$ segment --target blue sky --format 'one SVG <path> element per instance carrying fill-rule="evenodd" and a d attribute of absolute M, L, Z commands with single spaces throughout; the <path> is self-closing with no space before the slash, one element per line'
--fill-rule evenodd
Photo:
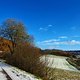
<path fill-rule="evenodd" d="M 50 48 L 48 49 L 53 49 L 53 48 L 57 49 L 68 50 L 79 50 L 80 48 L 80 0 L 0 0 L 0 23 L 1 23 L 5 20 L 9 18 L 13 18 L 21 21 L 24 23 L 29 34 L 33 35 L 35 40 L 35 45 L 43 49 Z"/>

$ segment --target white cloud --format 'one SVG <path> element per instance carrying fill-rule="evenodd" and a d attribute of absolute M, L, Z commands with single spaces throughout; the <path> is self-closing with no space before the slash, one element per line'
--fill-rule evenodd
<path fill-rule="evenodd" d="M 39 30 L 46 31 L 49 29 L 40 27 Z"/>
<path fill-rule="evenodd" d="M 80 44 L 80 41 L 72 40 L 71 40 L 70 44 L 75 45 L 76 44 Z"/>
<path fill-rule="evenodd" d="M 50 30 L 51 29 L 53 25 L 49 24 L 51 25 L 49 25 L 46 27 L 40 27 L 39 30 L 46 31 Z"/>
<path fill-rule="evenodd" d="M 47 26 L 51 27 L 54 26 L 50 24 Z"/>
<path fill-rule="evenodd" d="M 49 43 L 59 41 L 59 39 L 49 39 L 51 40 L 46 40 L 38 43 Z"/>
<path fill-rule="evenodd" d="M 80 45 L 80 41 L 74 40 L 66 41 L 62 41 L 54 39 L 50 39 L 52 40 L 47 40 L 39 42 L 37 42 L 37 44 L 44 45 Z"/>
<path fill-rule="evenodd" d="M 44 29 L 42 28 L 42 27 L 38 29 L 40 30 Z"/>
<path fill-rule="evenodd" d="M 58 46 L 48 46 L 48 49 L 58 49 L 60 47 Z"/>
<path fill-rule="evenodd" d="M 66 36 L 61 36 L 58 38 L 69 38 Z"/>

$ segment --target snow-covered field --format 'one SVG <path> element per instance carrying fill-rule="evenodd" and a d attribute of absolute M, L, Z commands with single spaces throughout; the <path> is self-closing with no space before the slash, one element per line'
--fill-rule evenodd
<path fill-rule="evenodd" d="M 35 76 L 26 72 L 19 69 L 15 67 L 9 65 L 1 61 L 0 62 L 0 80 L 11 80 L 9 79 L 14 80 L 42 80 L 40 79 L 39 79 Z M 7 78 L 7 74 L 10 78 L 10 79 Z"/>
<path fill-rule="evenodd" d="M 73 66 L 69 64 L 66 60 L 67 57 L 56 56 L 52 55 L 45 55 L 47 56 L 43 56 L 42 55 L 41 60 L 48 64 L 47 66 L 51 68 L 55 68 L 67 70 L 72 71 L 80 72 L 79 70 L 78 70 Z"/>

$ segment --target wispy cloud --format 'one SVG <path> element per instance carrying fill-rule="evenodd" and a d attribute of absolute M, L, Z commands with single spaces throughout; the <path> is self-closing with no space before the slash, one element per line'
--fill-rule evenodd
<path fill-rule="evenodd" d="M 39 30 L 43 31 L 47 31 L 49 29 L 40 27 Z"/>
<path fill-rule="evenodd" d="M 66 36 L 61 36 L 58 38 L 63 38 L 64 39 L 69 37 Z"/>
<path fill-rule="evenodd" d="M 57 38 L 62 39 L 74 38 L 80 38 L 80 36 L 76 35 L 74 36 L 60 36 Z"/>
<path fill-rule="evenodd" d="M 59 41 L 59 39 L 49 39 L 51 40 L 47 40 L 40 42 L 43 43 L 49 43 Z"/>
<path fill-rule="evenodd" d="M 43 45 L 80 45 L 80 41 L 74 40 L 66 41 L 54 40 L 44 40 L 46 41 L 37 42 L 38 44 Z"/>
<path fill-rule="evenodd" d="M 50 45 L 49 47 L 48 45 L 48 49 L 58 49 L 60 47 L 56 45 L 54 46 L 55 45 Z"/>
<path fill-rule="evenodd" d="M 70 28 L 72 29 L 70 30 L 76 30 L 76 27 L 74 26 Z"/>
<path fill-rule="evenodd" d="M 54 26 L 50 24 L 47 26 L 51 27 Z"/>
<path fill-rule="evenodd" d="M 48 25 L 46 26 L 48 27 L 40 27 L 39 30 L 43 31 L 47 31 L 51 29 L 51 28 L 54 26 L 50 24 Z"/>
<path fill-rule="evenodd" d="M 38 29 L 42 30 L 44 28 L 41 27 Z"/>
<path fill-rule="evenodd" d="M 75 38 L 80 38 L 80 36 L 71 36 Z"/>

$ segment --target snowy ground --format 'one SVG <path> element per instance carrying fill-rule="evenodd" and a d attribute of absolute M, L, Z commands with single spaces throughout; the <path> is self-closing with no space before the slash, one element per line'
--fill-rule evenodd
<path fill-rule="evenodd" d="M 7 80 L 6 74 L 4 74 L 2 68 L 0 68 L 0 80 Z"/>
<path fill-rule="evenodd" d="M 75 68 L 75 67 L 69 64 L 66 60 L 67 57 L 56 56 L 52 55 L 45 55 L 47 56 L 43 56 L 42 55 L 41 60 L 47 63 L 48 65 L 47 64 L 48 67 L 62 69 L 72 71 L 80 72 L 80 71 Z"/>
<path fill-rule="evenodd" d="M 42 80 L 40 79 L 39 79 L 31 74 L 28 73 L 17 68 L 11 66 L 1 61 L 0 62 L 0 80 Z M 7 78 L 7 74 L 8 76 L 10 79 Z"/>

